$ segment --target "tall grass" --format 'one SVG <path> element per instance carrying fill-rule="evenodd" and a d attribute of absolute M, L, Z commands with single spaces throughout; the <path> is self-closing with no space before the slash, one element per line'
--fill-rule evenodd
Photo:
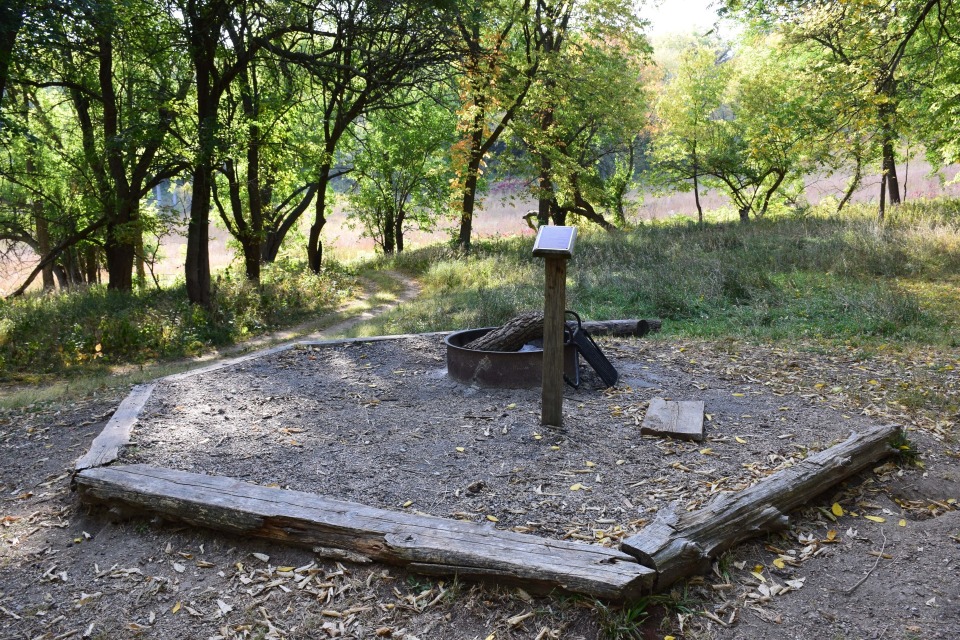
<path fill-rule="evenodd" d="M 717 336 L 733 334 L 767 338 L 799 337 L 838 338 L 895 338 L 926 343 L 957 344 L 956 311 L 960 295 L 960 202 L 953 200 L 908 203 L 895 209 L 884 224 L 877 224 L 871 205 L 854 206 L 841 216 L 815 212 L 805 216 L 762 219 L 746 225 L 715 218 L 702 227 L 685 220 L 654 221 L 615 235 L 583 229 L 568 271 L 568 306 L 593 319 L 655 316 L 667 320 L 666 329 L 684 335 Z M 369 333 L 389 333 L 495 325 L 522 310 L 542 307 L 543 265 L 532 257 L 529 237 L 481 242 L 473 254 L 464 257 L 437 245 L 398 257 L 392 266 L 420 275 L 424 286 L 423 297 L 364 329 Z"/>
<path fill-rule="evenodd" d="M 213 303 L 210 311 L 188 304 L 183 284 L 169 288 L 131 293 L 110 291 L 100 286 L 49 294 L 32 294 L 23 298 L 0 302 L 0 376 L 7 379 L 36 380 L 47 374 L 88 373 L 114 364 L 141 363 L 158 359 L 199 354 L 212 347 L 224 345 L 331 310 L 351 293 L 354 280 L 343 268 L 332 264 L 320 276 L 293 264 L 275 264 L 264 268 L 260 288 L 255 287 L 240 274 L 227 270 L 216 277 L 213 288 Z"/>

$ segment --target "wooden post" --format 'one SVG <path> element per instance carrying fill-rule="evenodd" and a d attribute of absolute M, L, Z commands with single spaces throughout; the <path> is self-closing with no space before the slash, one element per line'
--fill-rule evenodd
<path fill-rule="evenodd" d="M 545 258 L 545 283 L 543 347 L 542 394 L 542 426 L 563 427 L 562 406 L 564 389 L 563 370 L 563 336 L 565 305 L 566 263 L 572 256 L 576 235 L 575 227 L 557 226 L 540 226 L 532 255 Z"/>
<path fill-rule="evenodd" d="M 566 267 L 567 259 L 563 257 L 551 256 L 545 259 L 545 286 L 542 387 L 542 424 L 558 427 L 563 427 L 562 406 L 564 392 L 563 367 L 563 338 L 564 316 L 566 303 L 565 296 Z"/>

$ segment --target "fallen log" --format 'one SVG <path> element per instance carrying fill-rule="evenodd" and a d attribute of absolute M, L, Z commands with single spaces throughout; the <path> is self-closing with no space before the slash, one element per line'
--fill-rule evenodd
<path fill-rule="evenodd" d="M 679 579 L 710 570 L 711 560 L 744 540 L 788 526 L 788 513 L 844 479 L 857 473 L 895 451 L 888 442 L 901 431 L 896 425 L 874 427 L 861 433 L 854 433 L 844 442 L 812 455 L 793 466 L 773 474 L 752 487 L 736 493 L 724 493 L 698 511 L 678 514 L 676 503 L 661 511 L 654 520 L 637 534 L 622 541 L 621 550 L 635 556 L 641 563 L 657 571 L 655 590 L 664 590 Z"/>
<path fill-rule="evenodd" d="M 82 501 L 154 513 L 170 519 L 243 535 L 271 539 L 309 548 L 340 549 L 361 558 L 405 566 L 424 573 L 454 575 L 515 583 L 542 590 L 558 589 L 619 602 L 649 593 L 655 575 L 631 556 L 613 549 L 495 529 L 491 526 L 405 512 L 385 510 L 308 493 L 260 486 L 221 476 L 210 476 L 142 465 L 129 465 L 86 469 L 78 473 L 74 481 Z"/>
<path fill-rule="evenodd" d="M 529 342 L 543 338 L 543 313 L 538 311 L 524 313 L 514 317 L 502 326 L 494 329 L 487 333 L 464 345 L 464 348 L 483 351 L 517 351 Z M 660 331 L 662 321 L 655 319 L 626 319 L 628 320 L 586 321 L 581 324 L 590 334 L 597 336 L 642 337 L 648 333 Z"/>

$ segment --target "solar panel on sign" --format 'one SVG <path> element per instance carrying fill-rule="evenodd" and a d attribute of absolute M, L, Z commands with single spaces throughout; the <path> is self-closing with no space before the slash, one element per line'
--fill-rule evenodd
<path fill-rule="evenodd" d="M 539 228 L 533 249 L 533 255 L 539 257 L 555 256 L 571 258 L 576 237 L 576 228 L 571 226 L 552 226 L 546 225 Z"/>

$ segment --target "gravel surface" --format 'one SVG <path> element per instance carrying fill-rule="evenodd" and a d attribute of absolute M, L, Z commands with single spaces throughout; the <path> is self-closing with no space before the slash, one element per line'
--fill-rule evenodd
<path fill-rule="evenodd" d="M 142 416 L 124 459 L 321 493 L 378 506 L 479 521 L 495 518 L 494 526 L 609 546 L 641 527 L 670 501 L 695 509 L 720 491 L 742 489 L 809 451 L 823 449 L 858 427 L 879 422 L 905 424 L 923 467 L 884 463 L 795 512 L 790 530 L 742 545 L 721 558 L 713 571 L 645 604 L 649 618 L 613 608 L 579 598 L 532 598 L 520 589 L 432 580 L 380 565 L 341 564 L 306 551 L 148 519 L 123 520 L 79 506 L 68 485 L 73 464 L 122 400 L 113 394 L 58 406 L 44 405 L 0 414 L 0 638 L 396 638 L 406 640 L 664 638 L 716 640 L 960 638 L 960 588 L 955 577 L 960 556 L 960 453 L 954 432 L 960 353 L 859 354 L 851 350 L 675 340 L 604 340 L 600 344 L 623 375 L 619 387 L 605 391 L 594 376 L 564 401 L 566 432 L 539 426 L 539 391 L 476 390 L 447 380 L 439 338 L 414 339 L 298 349 L 159 386 Z M 654 396 L 705 401 L 707 441 L 690 444 L 638 435 L 646 403 Z"/>

